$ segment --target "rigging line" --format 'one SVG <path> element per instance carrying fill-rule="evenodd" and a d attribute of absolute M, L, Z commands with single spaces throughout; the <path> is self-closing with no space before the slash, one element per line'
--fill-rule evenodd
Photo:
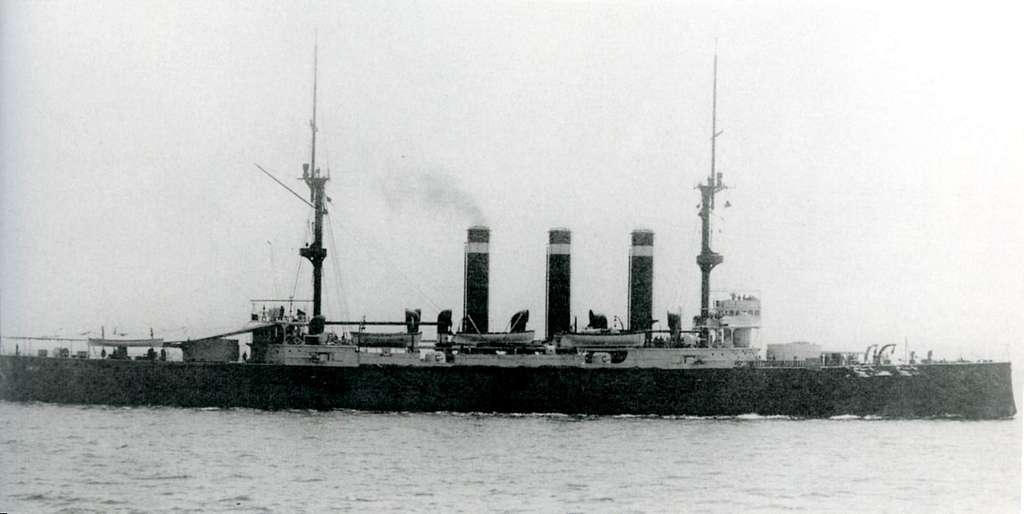
<path fill-rule="evenodd" d="M 322 150 L 327 177 L 330 178 L 331 162 L 329 150 L 329 146 L 323 143 L 322 144 Z M 322 126 L 328 126 L 327 117 L 325 113 L 322 110 L 319 116 L 322 124 L 317 126 L 317 132 L 319 133 L 323 131 Z M 322 135 L 321 139 L 326 141 L 326 136 L 331 134 L 329 130 L 327 130 L 326 135 Z"/>
<path fill-rule="evenodd" d="M 382 251 L 378 252 L 378 256 L 389 264 L 395 271 L 401 281 L 412 287 L 429 303 L 439 310 L 440 308 L 422 290 L 409 280 L 407 276 L 388 258 L 386 252 Z M 354 233 L 349 233 L 350 238 L 362 246 L 366 247 L 365 240 L 360 238 Z M 334 224 L 334 219 L 332 216 L 331 221 L 332 227 Z M 377 243 L 372 238 L 370 242 Z"/>
<path fill-rule="evenodd" d="M 337 250 L 336 237 L 334 233 L 333 221 L 328 226 L 329 242 L 331 251 L 334 257 L 331 261 L 335 277 L 336 295 L 337 295 L 341 319 L 347 319 L 348 309 L 347 301 L 343 293 L 342 284 L 342 277 L 340 267 L 340 256 Z"/>
<path fill-rule="evenodd" d="M 411 286 L 426 302 L 439 311 L 443 309 L 414 282 L 389 258 L 387 252 L 381 251 L 377 255 L 388 264 L 397 274 L 407 286 Z M 358 237 L 354 231 L 347 233 L 350 238 L 363 245 L 366 240 Z M 369 241 L 376 243 L 372 236 Z M 381 247 L 377 246 L 377 250 L 383 250 Z M 339 227 L 340 232 L 345 230 Z M 334 224 L 333 217 L 330 222 Z"/>
<path fill-rule="evenodd" d="M 292 299 L 295 297 L 298 283 L 301 270 L 302 262 L 301 257 L 298 261 L 295 278 L 291 295 Z"/>
<path fill-rule="evenodd" d="M 324 286 L 325 293 L 329 290 L 332 280 L 335 289 L 328 294 L 324 294 L 323 298 L 324 306 L 324 310 L 333 313 L 332 316 L 339 316 L 339 319 L 348 319 L 341 313 L 340 298 L 341 295 L 338 287 L 337 270 L 333 263 L 337 260 L 336 249 L 333 238 L 333 228 L 328 224 L 326 228 L 326 235 L 324 236 L 328 259 L 331 263 L 329 268 L 323 270 L 323 279 L 328 282 Z"/>
<path fill-rule="evenodd" d="M 272 174 L 258 164 L 254 164 L 257 168 L 268 176 L 277 183 L 290 192 L 300 200 L 307 205 L 315 209 L 313 205 L 302 196 L 286 185 L 278 179 Z"/>
<path fill-rule="evenodd" d="M 297 266 L 296 273 L 291 296 L 293 298 L 295 297 L 299 280 L 303 259 L 302 257 L 299 257 Z M 308 216 L 305 226 L 306 229 L 303 235 L 303 240 L 308 239 L 310 232 L 309 224 L 311 219 Z M 300 241 L 300 248 L 302 243 Z"/>
<path fill-rule="evenodd" d="M 699 217 L 694 217 L 691 223 L 691 234 L 695 234 L 698 239 L 700 238 L 701 229 Z M 683 287 L 676 287 L 674 295 L 674 302 L 672 303 L 679 305 L 683 299 L 683 295 L 682 293 Z M 683 276 L 684 278 L 688 275 L 684 272 Z"/>
<path fill-rule="evenodd" d="M 323 159 L 325 168 L 328 174 L 330 171 L 330 160 L 329 149 L 325 144 L 322 149 Z"/>
<path fill-rule="evenodd" d="M 277 271 L 274 255 L 274 249 L 273 244 L 270 240 L 266 240 L 269 247 L 270 255 L 270 262 L 271 268 L 270 270 L 272 282 L 272 291 L 275 296 L 279 294 L 279 288 L 277 278 Z"/>

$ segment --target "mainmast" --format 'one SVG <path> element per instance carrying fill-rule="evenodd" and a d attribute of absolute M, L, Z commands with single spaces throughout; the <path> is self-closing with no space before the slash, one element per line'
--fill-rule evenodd
<path fill-rule="evenodd" d="M 303 174 L 302 178 L 310 189 L 314 213 L 313 242 L 300 250 L 300 255 L 310 261 L 313 267 L 313 318 L 321 317 L 322 292 L 322 263 L 327 253 L 323 245 L 323 217 L 326 212 L 324 201 L 325 197 L 324 187 L 329 177 L 321 175 L 320 169 L 316 165 L 316 137 L 317 133 L 316 118 L 317 74 L 317 48 L 315 44 L 314 51 L 313 102 L 312 117 L 310 121 L 311 135 L 311 155 L 309 163 L 303 164 Z M 310 323 L 310 333 L 318 333 L 322 328 L 322 323 Z"/>
<path fill-rule="evenodd" d="M 705 183 L 698 185 L 702 196 L 700 215 L 702 222 L 702 251 L 695 259 L 701 270 L 702 281 L 701 286 L 701 304 L 700 323 L 702 336 L 707 342 L 707 321 L 710 315 L 709 301 L 710 293 L 710 275 L 713 268 L 724 261 L 722 256 L 711 249 L 711 216 L 714 209 L 715 194 L 726 188 L 722 182 L 722 174 L 716 172 L 715 163 L 716 138 L 723 132 L 717 130 L 716 122 L 717 114 L 717 44 L 716 46 L 713 70 L 712 122 L 711 151 L 711 161 L 710 172 Z"/>

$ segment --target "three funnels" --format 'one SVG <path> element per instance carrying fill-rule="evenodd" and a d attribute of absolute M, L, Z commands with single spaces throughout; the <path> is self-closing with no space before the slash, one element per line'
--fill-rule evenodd
<path fill-rule="evenodd" d="M 555 228 L 548 231 L 545 295 L 546 340 L 552 340 L 555 335 L 572 331 L 571 298 L 571 231 L 566 228 Z M 488 227 L 475 226 L 468 229 L 465 247 L 464 276 L 464 294 L 462 331 L 469 333 L 484 333 L 489 331 L 489 249 L 490 231 Z M 629 256 L 629 286 L 628 295 L 629 331 L 651 330 L 653 322 L 653 248 L 654 232 L 649 230 L 634 230 L 631 235 L 631 244 Z"/>

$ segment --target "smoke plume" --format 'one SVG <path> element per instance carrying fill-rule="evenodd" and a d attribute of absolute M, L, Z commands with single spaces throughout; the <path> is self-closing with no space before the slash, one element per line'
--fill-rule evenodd
<path fill-rule="evenodd" d="M 391 175 L 380 180 L 379 185 L 389 208 L 393 210 L 413 209 L 430 213 L 434 215 L 459 218 L 471 224 L 487 224 L 481 209 L 468 192 L 463 189 L 453 177 L 442 172 L 421 170 L 407 170 L 399 174 Z"/>

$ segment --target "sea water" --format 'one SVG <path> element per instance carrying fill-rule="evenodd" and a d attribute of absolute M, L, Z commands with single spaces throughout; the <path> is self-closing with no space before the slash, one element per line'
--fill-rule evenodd
<path fill-rule="evenodd" d="M 1020 511 L 1021 427 L 1020 419 L 991 421 L 866 419 L 848 416 L 822 420 L 750 416 L 719 418 L 411 413 L 330 412 L 82 406 L 0 402 L 0 512 L 259 512 L 393 511 L 404 512 L 1014 512 Z"/>

